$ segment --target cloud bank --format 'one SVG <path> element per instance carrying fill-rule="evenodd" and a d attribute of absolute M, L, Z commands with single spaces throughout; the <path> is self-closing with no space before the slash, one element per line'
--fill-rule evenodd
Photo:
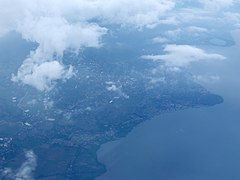
<path fill-rule="evenodd" d="M 74 75 L 72 67 L 65 67 L 61 62 L 62 57 L 64 52 L 69 49 L 77 51 L 84 47 L 99 47 L 100 45 L 99 40 L 102 35 L 106 33 L 106 29 L 94 24 L 88 24 L 78 23 L 72 24 L 68 23 L 65 19 L 57 17 L 42 17 L 35 19 L 32 17 L 26 17 L 26 19 L 18 25 L 17 31 L 21 33 L 24 39 L 29 40 L 27 41 L 35 42 L 39 44 L 38 48 L 30 53 L 29 57 L 24 61 L 22 65 L 19 69 L 16 75 L 13 76 L 12 80 L 16 82 L 20 82 L 34 87 L 41 91 L 47 91 L 52 89 L 56 81 L 56 80 L 67 79 Z"/>
<path fill-rule="evenodd" d="M 0 8 L 1 6 L 0 16 L 0 36 L 5 34 L 10 31 L 15 31 L 21 34 L 24 40 L 39 43 L 37 50 L 31 52 L 17 72 L 12 78 L 13 81 L 29 85 L 36 88 L 41 91 L 48 91 L 52 89 L 57 80 L 69 79 L 73 74 L 73 70 L 61 63 L 62 57 L 65 51 L 72 50 L 76 52 L 85 47 L 93 47 L 97 48 L 101 46 L 101 37 L 107 33 L 107 29 L 99 25 L 98 22 L 102 24 L 117 24 L 123 26 L 130 26 L 135 28 L 152 27 L 162 23 L 166 23 L 166 12 L 174 8 L 175 4 L 173 0 L 150 0 L 146 1 L 128 0 L 73 0 L 69 1 L 63 0 L 35 0 L 31 1 L 25 0 L 0 0 Z"/>
<path fill-rule="evenodd" d="M 145 1 L 131 0 L 72 0 L 68 1 L 64 0 L 0 0 L 0 36 L 4 36 L 8 32 L 13 31 L 20 33 L 25 40 L 37 43 L 39 46 L 27 56 L 22 65 L 12 78 L 13 81 L 29 85 L 41 91 L 48 91 L 52 89 L 57 81 L 68 79 L 74 75 L 74 68 L 65 66 L 62 62 L 62 58 L 65 51 L 71 50 L 78 53 L 82 48 L 89 47 L 98 48 L 102 46 L 102 37 L 109 32 L 106 27 L 113 24 L 121 27 L 134 28 L 142 30 L 145 28 L 153 28 L 163 24 L 170 24 L 176 27 L 176 31 L 168 31 L 169 35 L 178 36 L 182 31 L 182 26 L 186 25 L 190 26 L 186 33 L 198 34 L 207 32 L 209 28 L 197 27 L 195 22 L 203 22 L 199 24 L 216 24 L 212 21 L 220 22 L 222 17 L 222 21 L 226 22 L 226 19 L 230 19 L 239 22 L 238 18 L 239 14 L 227 10 L 235 6 L 240 0 L 197 0 L 195 4 L 199 6 L 191 6 L 192 3 L 188 0 L 179 1 L 175 0 L 149 0 Z M 153 39 L 153 43 L 170 43 L 168 37 L 157 37 Z M 219 10 L 223 10 L 222 16 L 216 17 L 216 15 Z M 187 57 L 187 61 L 195 59 Z M 170 58 L 165 56 L 163 59 Z M 199 54 L 204 54 L 204 51 Z M 175 52 L 168 52 L 171 54 Z"/>
<path fill-rule="evenodd" d="M 193 46 L 185 45 L 176 45 L 172 44 L 174 45 L 167 45 L 164 49 L 165 54 L 157 55 L 146 55 L 142 56 L 142 58 L 152 60 L 160 60 L 164 61 L 167 66 L 170 66 L 183 67 L 187 66 L 193 62 L 194 62 L 202 60 L 222 60 L 226 59 L 225 57 L 219 54 L 214 54 L 208 53 L 201 49 Z"/>
<path fill-rule="evenodd" d="M 71 24 L 63 18 L 57 17 L 45 17 L 35 18 L 31 16 L 27 16 L 24 20 L 19 23 L 16 30 L 21 33 L 23 38 L 29 41 L 38 43 L 39 45 L 36 50 L 31 52 L 28 58 L 24 61 L 22 65 L 19 69 L 16 75 L 13 76 L 12 80 L 16 82 L 20 82 L 34 87 L 41 91 L 47 91 L 53 88 L 56 81 L 62 79 L 67 79 L 73 76 L 73 69 L 65 67 L 61 62 L 64 51 L 71 49 L 77 51 L 84 47 L 100 47 L 100 37 L 106 33 L 106 29 L 94 24 L 89 24 L 79 23 Z"/>

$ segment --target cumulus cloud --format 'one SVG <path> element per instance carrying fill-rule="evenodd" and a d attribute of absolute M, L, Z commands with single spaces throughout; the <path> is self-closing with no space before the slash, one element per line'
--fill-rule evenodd
<path fill-rule="evenodd" d="M 117 87 L 114 82 L 106 82 L 107 85 L 109 85 L 105 88 L 109 91 L 116 92 L 117 94 L 127 99 L 129 99 L 129 96 L 125 93 L 122 91 L 122 86 Z"/>
<path fill-rule="evenodd" d="M 61 79 L 66 79 L 70 78 L 73 74 L 72 68 L 68 69 L 63 66 L 60 62 L 63 55 L 64 51 L 70 49 L 78 51 L 81 47 L 99 47 L 100 45 L 99 40 L 102 35 L 106 33 L 106 29 L 94 24 L 90 24 L 78 23 L 72 24 L 68 22 L 63 18 L 57 17 L 45 17 L 35 18 L 29 15 L 22 21 L 18 25 L 16 31 L 21 33 L 24 39 L 33 42 L 37 42 L 39 45 L 37 49 L 31 53 L 29 57 L 24 61 L 22 66 L 19 69 L 16 76 L 12 77 L 14 81 L 18 81 L 32 86 L 39 90 L 44 91 L 52 89 L 55 81 Z"/>
<path fill-rule="evenodd" d="M 33 151 L 27 151 L 25 154 L 26 160 L 21 166 L 17 172 L 15 176 L 15 180 L 31 180 L 35 179 L 33 177 L 33 173 L 37 165 L 37 161 L 36 156 Z"/>
<path fill-rule="evenodd" d="M 34 180 L 33 173 L 35 171 L 37 164 L 37 158 L 35 154 L 31 149 L 30 151 L 26 151 L 25 155 L 26 161 L 24 162 L 23 163 L 19 169 L 15 172 L 10 168 L 5 168 L 2 174 L 2 178 L 6 179 L 17 180 Z"/>
<path fill-rule="evenodd" d="M 173 9 L 175 6 L 175 2 L 171 0 L 150 0 L 146 1 L 128 0 L 111 0 L 113 1 L 105 0 L 103 1 L 99 0 L 98 2 L 102 3 L 101 7 L 104 7 L 103 10 L 103 17 L 112 23 L 118 23 L 124 25 L 132 25 L 136 27 L 153 27 L 158 24 L 161 23 L 173 23 L 175 22 L 166 17 L 166 12 Z M 108 7 L 106 12 L 106 10 L 104 6 L 107 5 Z"/>
<path fill-rule="evenodd" d="M 165 62 L 167 66 L 172 66 L 181 67 L 188 66 L 190 63 L 202 60 L 223 60 L 226 58 L 225 57 L 219 54 L 212 53 L 208 53 L 201 49 L 193 46 L 185 45 L 167 45 L 164 49 L 165 54 L 157 55 L 145 55 L 141 57 L 145 59 L 156 60 L 161 60 Z"/>
<path fill-rule="evenodd" d="M 70 70 L 61 63 L 61 59 L 64 52 L 69 49 L 73 50 L 78 52 L 81 48 L 88 47 L 101 47 L 101 37 L 107 33 L 107 29 L 96 23 L 100 22 L 103 24 L 118 24 L 122 26 L 131 26 L 135 28 L 153 27 L 161 23 L 172 23 L 172 20 L 167 17 L 165 13 L 175 7 L 174 0 L 150 0 L 146 1 L 128 0 L 96 0 L 92 1 L 86 0 L 74 0 L 70 1 L 62 0 L 35 0 L 31 1 L 25 0 L 12 0 L 11 2 L 7 0 L 1 0 L 0 5 L 1 9 L 0 14 L 0 36 L 5 34 L 10 31 L 15 31 L 21 34 L 23 38 L 29 41 L 38 43 L 39 45 L 37 49 L 29 54 L 29 57 L 25 60 L 15 76 L 12 79 L 21 83 L 30 85 L 42 91 L 51 90 L 57 80 L 66 79 L 65 75 L 70 73 Z M 54 70 L 48 75 L 51 70 Z M 53 72 L 57 73 L 54 76 Z"/>
<path fill-rule="evenodd" d="M 27 41 L 35 42 L 39 44 L 38 48 L 30 54 L 28 58 L 25 60 L 15 76 L 11 79 L 16 82 L 20 82 L 32 86 L 41 91 L 47 91 L 52 89 L 56 81 L 62 79 L 67 79 L 73 76 L 73 68 L 67 68 L 60 62 L 64 52 L 69 49 L 78 50 L 83 47 L 100 47 L 99 39 L 102 35 L 106 33 L 106 29 L 94 24 L 87 24 L 79 23 L 71 24 L 63 18 L 55 17 L 47 17 L 33 18 L 31 15 L 19 23 L 16 31 L 21 33 L 24 39 L 29 40 Z"/>
<path fill-rule="evenodd" d="M 191 7 L 191 2 L 187 0 L 180 1 L 172 0 L 150 0 L 146 1 L 130 0 L 73 0 L 69 1 L 63 0 L 34 0 L 30 1 L 26 0 L 0 0 L 0 37 L 8 32 L 13 31 L 20 33 L 25 40 L 35 42 L 39 45 L 36 50 L 31 52 L 22 65 L 12 78 L 13 81 L 29 85 L 41 91 L 50 91 L 58 81 L 70 78 L 74 73 L 73 68 L 67 67 L 62 63 L 62 58 L 65 51 L 70 50 L 77 52 L 85 47 L 92 47 L 99 48 L 102 44 L 101 39 L 108 32 L 107 28 L 109 24 L 113 24 L 140 29 L 149 28 L 153 28 L 161 24 L 167 24 L 178 25 L 175 30 L 167 31 L 164 35 L 167 37 L 160 36 L 153 39 L 153 43 L 165 43 L 178 38 L 183 33 L 195 35 L 208 32 L 208 28 L 194 26 L 198 21 L 202 25 L 212 23 L 217 19 L 214 14 L 218 10 L 223 8 L 227 9 L 236 4 L 240 0 L 197 0 L 196 4 L 202 4 L 205 8 L 197 6 Z M 238 21 L 238 14 L 230 14 L 225 11 L 225 17 Z M 184 24 L 192 24 L 193 26 L 184 29 Z M 46 73 L 52 69 L 55 75 Z M 164 55 L 164 59 L 174 52 L 169 52 L 169 55 Z M 197 59 L 188 57 L 186 61 Z M 42 67 L 47 67 L 45 73 Z"/>
<path fill-rule="evenodd" d="M 67 70 L 62 64 L 61 64 L 57 61 L 44 62 L 40 64 L 34 64 L 31 59 L 29 59 L 25 61 L 23 65 L 19 68 L 17 76 L 13 76 L 12 79 L 15 82 L 21 81 L 25 84 L 32 86 L 41 91 L 48 91 L 52 89 L 55 81 L 63 79 L 68 79 L 72 77 L 74 73 L 73 74 L 73 69 L 71 65 Z"/>
<path fill-rule="evenodd" d="M 15 29 L 18 23 L 25 19 L 26 16 L 31 16 L 37 19 L 43 17 L 61 17 L 72 24 L 75 22 L 88 22 L 94 20 L 96 20 L 112 24 L 129 25 L 137 27 L 151 27 L 159 23 L 169 23 L 173 22 L 173 19 L 168 17 L 166 13 L 171 10 L 175 7 L 175 0 L 150 0 L 146 1 L 128 0 L 83 0 L 70 0 L 72 1 L 60 0 L 56 1 L 52 0 L 35 0 L 31 1 L 25 0 L 13 0 L 10 2 L 6 0 L 2 0 L 0 3 L 0 7 L 2 7 L 2 11 L 0 14 L 4 17 L 9 16 L 8 20 L 1 18 L 0 23 L 2 28 L 11 30 Z"/>

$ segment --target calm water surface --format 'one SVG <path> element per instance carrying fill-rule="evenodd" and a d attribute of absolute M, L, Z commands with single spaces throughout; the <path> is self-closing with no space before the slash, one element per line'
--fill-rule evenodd
<path fill-rule="evenodd" d="M 190 70 L 195 74 L 206 75 L 216 75 L 220 77 L 220 81 L 205 80 L 201 82 L 206 88 L 215 93 L 220 95 L 225 99 L 224 103 L 213 107 L 187 110 L 163 114 L 141 124 L 134 129 L 127 137 L 117 141 L 108 143 L 103 145 L 98 152 L 99 161 L 105 164 L 107 168 L 107 172 L 95 180 L 240 180 L 240 59 L 239 46 L 232 47 L 210 47 L 215 51 L 219 52 L 228 57 L 227 61 L 207 63 L 200 63 Z"/>

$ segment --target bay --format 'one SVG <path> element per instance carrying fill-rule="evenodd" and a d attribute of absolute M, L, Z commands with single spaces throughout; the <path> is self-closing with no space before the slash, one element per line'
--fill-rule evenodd
<path fill-rule="evenodd" d="M 107 172 L 95 180 L 99 180 L 176 180 L 213 180 L 240 179 L 240 94 L 240 79 L 239 44 L 234 46 L 230 47 L 220 47 L 214 46 L 208 47 L 204 47 L 204 50 L 208 48 L 214 51 L 221 52 L 224 56 L 228 57 L 227 60 L 221 62 L 199 63 L 191 67 L 191 72 L 195 74 L 201 84 L 212 92 L 221 95 L 224 99 L 224 103 L 213 107 L 206 108 L 190 109 L 163 114 L 153 118 L 139 125 L 126 137 L 117 141 L 107 143 L 103 145 L 98 152 L 98 158 L 100 162 L 106 165 Z"/>

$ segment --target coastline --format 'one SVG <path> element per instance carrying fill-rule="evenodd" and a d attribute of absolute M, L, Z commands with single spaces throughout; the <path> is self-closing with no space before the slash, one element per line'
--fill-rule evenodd
<path fill-rule="evenodd" d="M 104 161 L 101 160 L 101 155 L 102 157 L 104 156 L 108 153 L 112 153 L 110 152 L 115 149 L 123 140 L 124 142 L 124 139 L 133 133 L 133 131 L 142 127 L 148 123 L 150 123 L 159 117 L 163 116 L 167 114 L 175 113 L 192 110 L 199 109 L 207 108 L 211 108 L 219 105 L 224 103 L 224 100 L 222 99 L 223 100 L 215 104 L 209 105 L 203 105 L 192 107 L 187 107 L 180 109 L 170 110 L 164 111 L 160 113 L 141 122 L 140 123 L 135 125 L 125 136 L 119 137 L 116 139 L 111 140 L 104 143 L 100 145 L 96 153 L 97 155 L 97 159 L 100 164 L 104 165 L 105 169 L 105 173 L 104 171 L 101 175 L 95 177 L 95 180 L 101 180 L 102 175 L 104 180 L 104 174 L 108 173 L 107 166 L 109 164 L 105 164 Z M 101 152 L 101 151 L 105 151 L 106 152 Z"/>

